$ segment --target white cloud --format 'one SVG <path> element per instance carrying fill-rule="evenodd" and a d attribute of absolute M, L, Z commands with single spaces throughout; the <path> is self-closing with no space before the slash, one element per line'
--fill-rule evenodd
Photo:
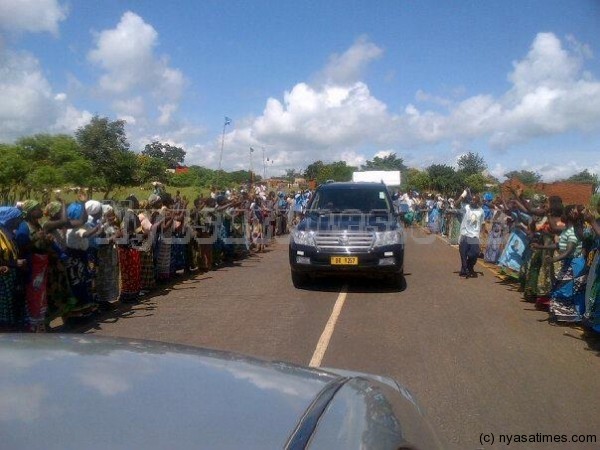
<path fill-rule="evenodd" d="M 520 61 L 513 62 L 514 71 L 508 77 L 513 85 L 518 97 L 521 98 L 541 87 L 552 89 L 568 87 L 576 77 L 581 68 L 581 59 L 563 49 L 560 41 L 553 33 L 540 33 L 536 37 L 526 58 Z"/>
<path fill-rule="evenodd" d="M 343 84 L 341 85 L 351 84 L 361 80 L 361 76 L 370 63 L 383 55 L 383 50 L 376 45 L 369 41 L 367 37 L 362 36 L 347 50 L 341 55 L 335 54 L 331 56 L 327 65 L 319 76 L 329 84 Z"/>
<path fill-rule="evenodd" d="M 178 106 L 179 105 L 173 104 L 167 104 L 159 106 L 160 116 L 158 119 L 158 123 L 161 125 L 166 125 L 170 123 L 172 114 L 177 110 Z"/>
<path fill-rule="evenodd" d="M 394 151 L 390 150 L 381 150 L 383 151 L 379 151 L 373 155 L 373 158 L 385 158 L 389 156 L 393 153 L 395 153 Z"/>
<path fill-rule="evenodd" d="M 363 38 L 341 55 L 334 55 L 320 73 L 322 84 L 297 83 L 280 98 L 269 97 L 261 116 L 237 121 L 237 128 L 226 134 L 224 143 L 223 168 L 240 169 L 249 167 L 248 147 L 266 145 L 275 164 L 273 169 L 302 168 L 316 160 L 330 161 L 345 160 L 350 164 L 359 165 L 372 156 L 391 148 L 408 163 L 423 167 L 432 163 L 454 164 L 458 154 L 473 150 L 482 153 L 491 164 L 489 149 L 510 152 L 513 147 L 527 143 L 528 149 L 535 148 L 536 139 L 573 132 L 596 133 L 600 127 L 600 83 L 589 73 L 584 71 L 584 61 L 591 56 L 591 49 L 568 36 L 565 45 L 552 33 L 540 33 L 534 40 L 528 53 L 520 61 L 515 61 L 508 78 L 512 86 L 501 96 L 482 93 L 458 100 L 466 91 L 462 86 L 445 98 L 420 90 L 415 93 L 416 101 L 434 103 L 436 111 L 409 104 L 399 113 L 390 113 L 385 103 L 372 95 L 367 85 L 358 79 L 370 63 L 381 55 L 381 49 Z M 188 160 L 214 167 L 218 165 L 221 141 L 220 135 L 211 143 L 190 146 Z M 585 164 L 576 166 L 565 165 L 561 172 L 540 166 L 540 173 L 549 178 L 569 175 Z M 489 171 L 497 176 L 510 169 L 498 164 Z M 254 167 L 261 164 L 260 158 L 255 156 Z"/>
<path fill-rule="evenodd" d="M 41 132 L 72 132 L 92 117 L 88 111 L 80 111 L 69 103 L 67 95 L 63 93 L 54 93 L 49 83 L 42 73 L 38 60 L 31 55 L 23 52 L 19 53 L 0 49 L 0 96 L 3 100 L 0 104 L 0 141 L 11 141 L 21 136 Z"/>
<path fill-rule="evenodd" d="M 334 55 L 322 73 L 329 82 L 317 87 L 301 82 L 283 94 L 283 100 L 268 98 L 263 114 L 248 124 L 244 134 L 237 130 L 228 135 L 227 145 L 246 147 L 245 135 L 257 142 L 267 142 L 288 152 L 290 166 L 299 166 L 317 160 L 336 160 L 349 152 L 364 156 L 364 148 L 372 148 L 372 154 L 383 148 L 397 148 L 400 155 L 407 149 L 446 145 L 450 147 L 446 156 L 434 150 L 428 151 L 429 156 L 451 163 L 459 149 L 472 148 L 469 141 L 487 142 L 489 148 L 509 150 L 518 143 L 533 142 L 537 138 L 572 132 L 596 132 L 600 127 L 600 82 L 583 70 L 583 61 L 592 54 L 589 47 L 578 43 L 571 37 L 567 38 L 569 51 L 553 33 L 539 33 L 525 58 L 513 63 L 513 69 L 508 78 L 512 85 L 504 95 L 498 97 L 483 93 L 455 101 L 418 90 L 416 100 L 445 107 L 446 111 L 422 110 L 411 104 L 406 105 L 403 112 L 395 114 L 389 112 L 385 103 L 372 96 L 367 85 L 357 79 L 369 63 L 381 55 L 379 47 L 362 38 L 342 55 Z"/>
<path fill-rule="evenodd" d="M 146 107 L 146 105 L 142 96 L 138 96 L 131 98 L 122 100 L 118 99 L 112 102 L 112 106 L 115 112 L 120 115 L 136 116 L 140 116 L 144 114 Z"/>
<path fill-rule="evenodd" d="M 60 22 L 66 19 L 67 15 L 67 7 L 61 4 L 56 0 L 0 0 L 0 29 L 19 32 L 49 32 L 54 35 L 58 34 Z"/>
<path fill-rule="evenodd" d="M 158 32 L 139 16 L 132 12 L 125 12 L 115 29 L 104 30 L 96 35 L 96 47 L 88 53 L 89 60 L 104 71 L 99 80 L 99 86 L 102 91 L 119 99 L 120 103 L 114 104 L 120 113 L 126 102 L 134 102 L 142 95 L 147 96 L 156 103 L 151 107 L 159 116 L 159 123 L 165 125 L 171 120 L 171 114 L 177 109 L 186 81 L 181 71 L 170 67 L 167 57 L 155 55 L 158 38 Z M 139 110 L 134 113 L 130 110 L 128 114 L 139 118 L 145 111 Z M 121 101 L 120 99 L 129 96 L 134 97 L 133 100 Z"/>
<path fill-rule="evenodd" d="M 318 159 L 326 161 L 346 160 L 352 164 L 364 162 L 364 157 L 359 150 L 366 143 L 378 142 L 383 134 L 382 127 L 391 122 L 385 105 L 373 97 L 365 83 L 357 82 L 350 85 L 326 85 L 316 88 L 304 83 L 299 83 L 283 95 L 283 102 L 273 98 L 268 99 L 262 115 L 243 124 L 226 135 L 223 167 L 248 168 L 249 164 L 248 149 L 251 145 L 258 147 L 265 145 L 270 158 L 274 160 L 272 171 L 281 171 L 285 168 L 301 168 Z M 220 139 L 219 143 L 215 143 L 213 152 L 219 149 Z M 255 157 L 262 164 L 262 157 Z"/>

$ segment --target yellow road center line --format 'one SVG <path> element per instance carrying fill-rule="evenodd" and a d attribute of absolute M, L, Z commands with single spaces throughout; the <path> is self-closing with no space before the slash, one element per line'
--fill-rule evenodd
<path fill-rule="evenodd" d="M 322 361 L 328 346 L 336 324 L 345 301 L 347 293 L 347 286 L 343 286 L 334 305 L 332 312 L 318 342 L 309 364 L 310 367 L 319 367 Z"/>

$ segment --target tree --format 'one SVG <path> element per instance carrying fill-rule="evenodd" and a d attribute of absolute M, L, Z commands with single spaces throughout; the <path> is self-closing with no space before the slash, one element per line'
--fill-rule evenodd
<path fill-rule="evenodd" d="M 139 184 L 144 184 L 153 181 L 157 181 L 165 183 L 168 181 L 169 175 L 167 171 L 167 165 L 163 159 L 153 157 L 143 154 L 137 155 L 137 169 L 135 177 Z"/>
<path fill-rule="evenodd" d="M 167 167 L 171 169 L 174 169 L 184 162 L 186 152 L 181 148 L 157 141 L 153 141 L 152 143 L 146 145 L 141 154 L 164 161 Z"/>
<path fill-rule="evenodd" d="M 285 172 L 285 178 L 288 182 L 292 183 L 297 178 L 298 178 L 302 177 L 302 173 L 294 169 L 286 169 Z"/>
<path fill-rule="evenodd" d="M 473 193 L 482 193 L 485 191 L 488 180 L 483 174 L 479 173 L 473 173 L 464 178 L 464 184 L 470 188 Z"/>
<path fill-rule="evenodd" d="M 350 181 L 352 180 L 352 174 L 359 168 L 352 166 L 348 166 L 345 161 L 337 161 L 326 166 L 330 168 L 330 176 L 326 177 L 325 178 L 325 174 L 317 178 L 317 181 L 322 182 L 332 179 L 339 182 Z"/>
<path fill-rule="evenodd" d="M 480 174 L 487 169 L 487 165 L 485 162 L 483 157 L 476 153 L 469 152 L 458 159 L 457 163 L 458 167 L 458 171 L 466 176 L 464 177 L 474 174 Z"/>
<path fill-rule="evenodd" d="M 452 195 L 461 188 L 461 183 L 454 168 L 453 167 L 441 164 L 436 164 L 429 166 L 426 170 L 431 182 L 431 188 L 440 193 L 447 195 Z"/>
<path fill-rule="evenodd" d="M 65 183 L 69 183 L 75 186 L 97 186 L 101 184 L 101 180 L 96 175 L 90 161 L 82 157 L 71 160 L 60 165 L 60 170 L 63 182 Z"/>
<path fill-rule="evenodd" d="M 231 184 L 235 184 L 237 185 L 247 183 L 250 178 L 251 175 L 249 171 L 243 170 L 240 170 L 228 173 L 227 172 L 226 178 L 231 186 Z"/>
<path fill-rule="evenodd" d="M 348 166 L 345 161 L 339 161 L 328 164 L 326 164 L 319 160 L 308 166 L 304 174 L 305 177 L 310 180 L 316 180 L 316 182 L 320 184 L 332 179 L 336 181 L 351 181 L 353 172 L 357 170 L 357 168 L 352 166 Z"/>
<path fill-rule="evenodd" d="M 374 160 L 367 160 L 365 164 L 361 166 L 361 170 L 365 170 L 398 171 L 405 171 L 407 167 L 404 164 L 402 158 L 398 158 L 395 153 L 391 153 L 383 158 L 377 156 L 372 159 Z"/>
<path fill-rule="evenodd" d="M 211 169 L 200 166 L 193 165 L 195 166 L 189 166 L 188 171 L 194 174 L 197 180 L 197 185 L 201 187 L 212 187 L 216 176 L 216 171 Z"/>
<path fill-rule="evenodd" d="M 405 184 L 406 190 L 415 190 L 421 192 L 430 189 L 431 179 L 426 171 L 424 171 L 414 168 L 410 168 L 406 171 L 405 178 Z"/>
<path fill-rule="evenodd" d="M 0 144 L 0 153 L 2 156 L 2 162 L 0 165 L 0 199 L 3 204 L 14 203 L 15 198 L 13 189 L 17 186 L 21 184 L 26 177 L 30 166 L 21 148 L 13 145 Z M 11 189 L 13 192 L 13 196 L 11 196 Z"/>
<path fill-rule="evenodd" d="M 27 186 L 35 191 L 40 192 L 44 190 L 48 190 L 58 186 L 62 185 L 63 181 L 62 172 L 59 168 L 48 165 L 40 165 L 36 167 L 27 175 L 26 180 Z"/>
<path fill-rule="evenodd" d="M 591 173 L 586 169 L 582 171 L 569 177 L 566 181 L 577 183 L 592 183 L 594 192 L 597 190 L 600 184 L 600 180 L 598 175 L 594 173 Z"/>
<path fill-rule="evenodd" d="M 124 127 L 125 123 L 122 119 L 110 122 L 108 118 L 101 118 L 95 115 L 88 125 L 78 129 L 75 134 L 83 155 L 89 159 L 101 185 L 97 186 L 90 186 L 90 188 L 99 187 L 103 190 L 106 198 L 116 186 L 124 186 L 133 184 L 137 160 L 135 154 L 130 150 Z"/>
<path fill-rule="evenodd" d="M 324 167 L 324 163 L 320 160 L 319 160 L 307 166 L 307 167 L 304 173 L 304 177 L 309 180 L 311 180 L 316 179 L 319 173 L 323 168 Z"/>
<path fill-rule="evenodd" d="M 79 146 L 72 136 L 61 134 L 57 135 L 41 134 L 36 134 L 35 136 L 23 137 L 16 141 L 16 145 L 22 148 L 28 154 L 28 159 L 39 162 L 58 164 L 71 159 L 80 152 Z"/>
<path fill-rule="evenodd" d="M 503 175 L 508 179 L 512 179 L 513 178 L 517 179 L 526 185 L 533 185 L 537 183 L 541 182 L 542 178 L 540 174 L 534 171 L 522 170 L 518 171 L 514 170 Z"/>

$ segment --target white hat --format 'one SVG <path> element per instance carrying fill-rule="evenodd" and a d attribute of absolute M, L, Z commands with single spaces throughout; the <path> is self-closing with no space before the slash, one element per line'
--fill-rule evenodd
<path fill-rule="evenodd" d="M 90 215 L 94 215 L 97 214 L 102 211 L 102 204 L 98 201 L 94 200 L 90 200 L 85 203 L 85 208 L 86 212 Z"/>

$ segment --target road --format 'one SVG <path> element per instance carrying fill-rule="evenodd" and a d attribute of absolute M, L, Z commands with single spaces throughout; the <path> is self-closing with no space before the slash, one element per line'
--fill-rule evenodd
<path fill-rule="evenodd" d="M 93 326 L 78 330 L 93 334 L 151 339 L 227 350 L 269 359 L 350 369 L 392 376 L 410 389 L 417 397 L 448 449 L 501 448 L 507 445 L 481 446 L 481 433 L 508 434 L 598 434 L 597 444 L 512 444 L 510 448 L 600 448 L 600 345 L 575 328 L 549 325 L 546 314 L 523 301 L 513 286 L 502 282 L 490 269 L 478 264 L 478 279 L 464 279 L 457 276 L 458 251 L 437 237 L 427 237 L 417 228 L 408 232 L 405 261 L 406 287 L 400 292 L 367 280 L 322 280 L 311 290 L 295 290 L 291 283 L 287 258 L 287 238 L 282 238 L 265 253 L 253 256 L 232 267 L 182 279 L 133 307 L 124 307 L 99 319 Z M 330 319 L 337 304 L 337 321 Z M 319 341 L 321 353 L 315 352 Z"/>

